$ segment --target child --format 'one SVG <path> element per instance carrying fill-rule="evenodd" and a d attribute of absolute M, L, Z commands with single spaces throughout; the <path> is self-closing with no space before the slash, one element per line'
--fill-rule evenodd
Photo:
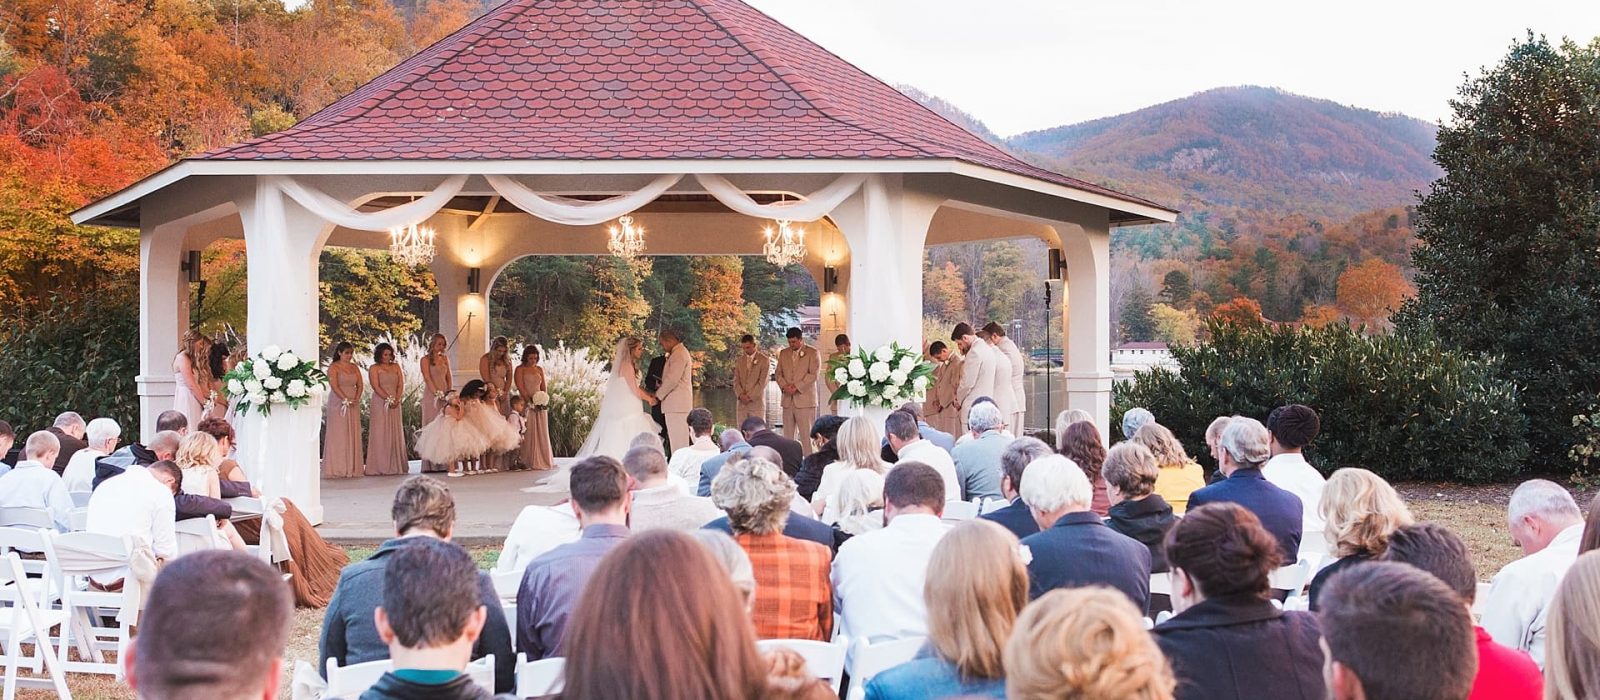
<path fill-rule="evenodd" d="M 464 420 L 477 430 L 487 448 L 479 456 L 468 463 L 468 473 L 473 474 L 499 471 L 491 466 L 500 454 L 516 449 L 520 443 L 521 436 L 499 412 L 495 400 L 494 387 L 479 380 L 471 380 L 462 390 Z"/>
<path fill-rule="evenodd" d="M 526 399 L 518 393 L 510 399 L 511 412 L 507 415 L 507 421 L 517 432 L 520 437 L 519 444 L 526 439 L 527 422 L 524 416 L 527 410 Z M 505 459 L 510 465 L 512 471 L 526 469 L 527 465 L 523 464 L 521 458 L 522 449 L 518 449 L 506 455 Z"/>
<path fill-rule="evenodd" d="M 462 477 L 470 464 L 475 462 L 489 447 L 487 439 L 470 423 L 465 420 L 466 408 L 457 392 L 452 391 L 444 393 L 440 415 L 417 432 L 416 449 L 419 455 L 432 462 L 449 466 L 448 477 Z"/>

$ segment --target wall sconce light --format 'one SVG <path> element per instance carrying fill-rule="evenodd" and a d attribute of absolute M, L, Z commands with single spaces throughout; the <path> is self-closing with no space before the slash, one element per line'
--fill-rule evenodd
<path fill-rule="evenodd" d="M 185 259 L 180 262 L 180 269 L 186 273 L 187 282 L 194 283 L 202 282 L 201 269 L 201 251 L 197 250 L 191 250 L 186 252 Z"/>
<path fill-rule="evenodd" d="M 1048 261 L 1047 280 L 1053 282 L 1064 280 L 1065 267 L 1062 252 L 1058 249 L 1053 248 L 1049 250 Z"/>
<path fill-rule="evenodd" d="M 481 268 L 474 267 L 469 269 L 467 280 L 468 290 L 469 293 L 475 295 L 481 294 Z"/>
<path fill-rule="evenodd" d="M 832 265 L 824 267 L 823 274 L 823 293 L 833 293 L 836 288 L 838 280 L 837 269 Z"/>

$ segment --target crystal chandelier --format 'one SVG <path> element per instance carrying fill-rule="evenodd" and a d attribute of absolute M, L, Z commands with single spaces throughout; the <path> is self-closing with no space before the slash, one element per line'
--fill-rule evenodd
<path fill-rule="evenodd" d="M 413 223 L 407 226 L 391 228 L 389 232 L 391 239 L 390 249 L 391 257 L 397 263 L 413 267 L 426 265 L 434 259 L 435 255 L 434 241 L 436 232 L 430 227 Z"/>
<path fill-rule="evenodd" d="M 629 215 L 624 215 L 617 220 L 617 224 L 609 227 L 609 239 L 607 247 L 611 254 L 630 261 L 645 251 L 645 231 L 641 225 L 636 225 L 633 218 Z"/>
<path fill-rule="evenodd" d="M 799 262 L 804 259 L 806 251 L 804 240 L 805 232 L 803 228 L 791 226 L 791 221 L 782 219 L 775 220 L 776 228 L 769 226 L 763 229 L 765 239 L 764 252 L 766 260 L 776 266 L 785 267 Z"/>

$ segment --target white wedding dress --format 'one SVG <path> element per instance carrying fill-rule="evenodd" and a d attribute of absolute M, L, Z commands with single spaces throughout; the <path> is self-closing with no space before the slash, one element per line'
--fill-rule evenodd
<path fill-rule="evenodd" d="M 635 391 L 638 384 L 637 370 L 625 339 L 616 346 L 611 365 L 611 372 L 600 401 L 600 408 L 595 421 L 584 442 L 574 457 L 574 461 L 596 455 L 603 455 L 622 460 L 634 439 L 641 433 L 659 433 L 660 427 L 643 407 L 644 403 Z M 568 490 L 568 467 L 563 467 L 559 472 L 542 481 L 536 486 L 523 490 L 529 492 L 564 492 Z"/>

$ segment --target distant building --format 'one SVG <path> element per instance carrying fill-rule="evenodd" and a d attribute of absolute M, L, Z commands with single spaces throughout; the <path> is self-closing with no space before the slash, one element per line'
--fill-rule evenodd
<path fill-rule="evenodd" d="M 1110 362 L 1114 380 L 1119 382 L 1131 380 L 1135 373 L 1158 367 L 1175 370 L 1178 366 L 1166 344 L 1158 342 L 1129 342 L 1117 346 L 1112 350 Z"/>

